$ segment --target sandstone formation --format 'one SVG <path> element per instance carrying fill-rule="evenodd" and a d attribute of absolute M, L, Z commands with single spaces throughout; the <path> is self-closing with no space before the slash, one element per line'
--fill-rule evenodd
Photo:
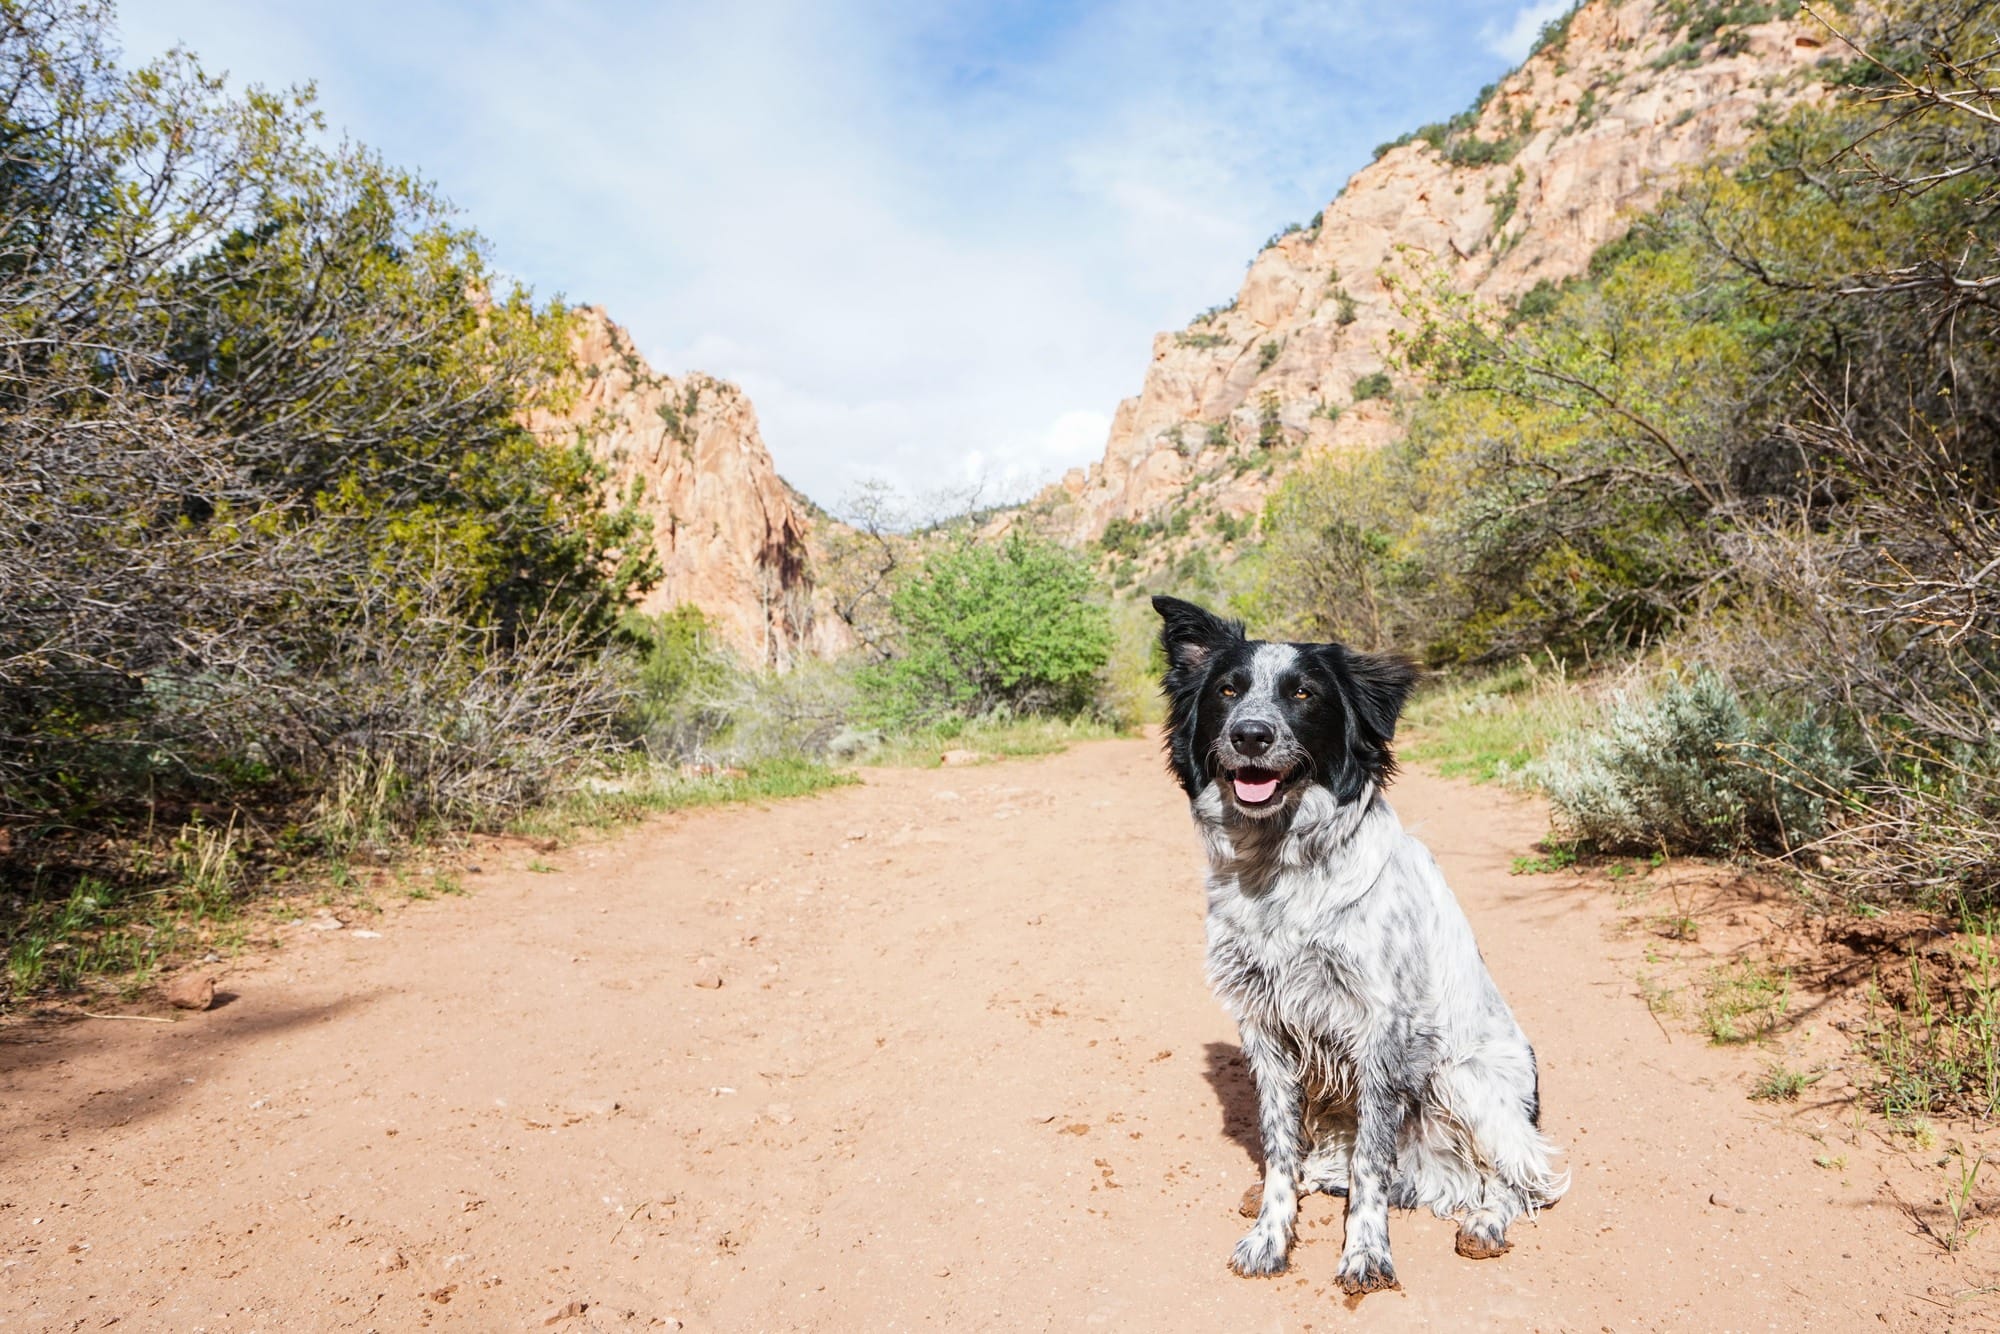
<path fill-rule="evenodd" d="M 1379 446 L 1397 430 L 1394 407 L 1367 378 L 1386 372 L 1389 335 L 1400 323 L 1385 276 L 1429 267 L 1482 298 L 1509 303 L 1539 283 L 1573 277 L 1686 167 L 1745 141 L 1753 121 L 1814 92 L 1810 66 L 1823 58 L 1826 33 L 1805 19 L 1690 29 L 1712 6 L 1665 0 L 1589 0 L 1455 130 L 1395 146 L 1354 176 L 1311 225 L 1277 238 L 1256 257 L 1234 301 L 1154 340 L 1151 364 L 1139 394 L 1119 404 L 1102 461 L 1070 473 L 1028 505 L 1027 518 L 1071 543 L 1096 539 L 1113 520 L 1140 522 L 1187 510 L 1212 531 L 1256 510 L 1289 461 L 1308 451 Z"/>
<path fill-rule="evenodd" d="M 608 468 L 614 497 L 625 496 L 636 485 L 664 577 L 640 605 L 649 612 L 691 603 L 711 617 L 730 646 L 749 664 L 784 668 L 802 654 L 827 654 L 841 647 L 836 628 L 814 612 L 808 545 L 810 522 L 792 492 L 776 474 L 749 399 L 735 385 L 698 372 L 678 377 L 656 374 L 636 352 L 628 335 L 599 307 L 578 309 L 571 349 L 579 374 L 578 394 L 561 412 L 537 411 L 529 425 L 551 441 L 581 435 Z"/>

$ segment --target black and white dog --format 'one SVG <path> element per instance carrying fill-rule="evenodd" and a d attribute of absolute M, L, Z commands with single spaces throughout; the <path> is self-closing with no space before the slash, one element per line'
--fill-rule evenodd
<path fill-rule="evenodd" d="M 1397 1287 L 1387 1232 L 1387 1209 L 1423 1207 L 1459 1220 L 1456 1250 L 1473 1259 L 1503 1254 L 1510 1222 L 1560 1197 L 1568 1181 L 1550 1165 L 1554 1149 L 1539 1131 L 1538 1077 L 1533 1051 L 1484 965 L 1469 925 L 1428 849 L 1405 832 L 1381 793 L 1395 769 L 1389 743 L 1417 670 L 1402 659 L 1350 651 L 1341 645 L 1254 642 L 1241 627 L 1182 600 L 1156 596 L 1165 652 L 1169 766 L 1185 790 L 1208 855 L 1207 968 L 1211 984 L 1235 1019 L 1257 1092 L 1265 1166 L 1257 1223 L 1235 1248 L 1230 1267 L 1246 1276 L 1284 1271 L 1301 1193 L 1346 1194 L 1346 1238 L 1337 1279 L 1349 1294 Z"/>

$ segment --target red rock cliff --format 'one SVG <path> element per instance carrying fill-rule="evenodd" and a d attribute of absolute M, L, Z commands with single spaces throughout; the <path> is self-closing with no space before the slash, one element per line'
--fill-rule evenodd
<path fill-rule="evenodd" d="M 1207 515 L 1254 513 L 1298 450 L 1379 446 L 1397 429 L 1390 402 L 1354 395 L 1357 382 L 1384 369 L 1388 333 L 1400 323 L 1382 276 L 1400 251 L 1442 265 L 1461 287 L 1498 302 L 1514 299 L 1542 280 L 1572 277 L 1683 169 L 1747 139 L 1753 119 L 1814 93 L 1808 67 L 1821 58 L 1824 30 L 1801 19 L 1725 27 L 1694 41 L 1684 16 L 1705 8 L 1646 0 L 1591 0 L 1572 15 L 1565 30 L 1506 78 L 1444 153 L 1421 138 L 1392 149 L 1354 176 L 1311 226 L 1284 236 L 1259 254 L 1230 306 L 1154 340 L 1151 365 L 1138 395 L 1119 404 L 1102 461 L 1072 472 L 1029 505 L 1041 524 L 1071 542 L 1091 541 L 1115 518 L 1142 520 L 1176 507 Z"/>
<path fill-rule="evenodd" d="M 664 577 L 641 604 L 649 612 L 691 603 L 712 618 L 731 647 L 748 663 L 783 668 L 801 654 L 828 653 L 838 642 L 815 614 L 808 547 L 810 522 L 774 469 L 748 396 L 731 383 L 697 372 L 678 377 L 656 374 L 637 353 L 627 333 L 599 307 L 577 309 L 572 352 L 581 377 L 575 402 L 560 412 L 536 412 L 529 425 L 549 439 L 572 438 L 578 431 L 609 470 L 615 495 L 624 495 L 636 481 Z"/>

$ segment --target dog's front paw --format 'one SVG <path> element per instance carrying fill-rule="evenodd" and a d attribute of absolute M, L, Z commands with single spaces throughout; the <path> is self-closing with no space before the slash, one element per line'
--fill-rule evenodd
<path fill-rule="evenodd" d="M 1252 1230 L 1237 1243 L 1229 1263 L 1232 1270 L 1241 1276 L 1252 1277 L 1272 1276 L 1283 1272 L 1287 1267 L 1287 1245 L 1285 1239 L 1274 1231 L 1260 1227 Z"/>
<path fill-rule="evenodd" d="M 1350 1255 L 1344 1255 L 1335 1279 L 1340 1287 L 1349 1295 L 1358 1295 L 1401 1287 L 1387 1252 L 1365 1251 Z"/>

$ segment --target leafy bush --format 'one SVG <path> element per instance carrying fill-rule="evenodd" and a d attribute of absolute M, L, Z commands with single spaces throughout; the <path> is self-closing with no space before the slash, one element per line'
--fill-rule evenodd
<path fill-rule="evenodd" d="M 748 670 L 723 644 L 706 615 L 685 604 L 671 612 L 651 616 L 629 613 L 620 636 L 634 651 L 633 685 L 621 725 L 625 735 L 641 744 L 652 759 L 673 764 L 767 765 L 790 759 L 847 758 L 878 740 L 853 725 L 854 666 L 813 660 L 802 661 L 785 672 Z"/>
<path fill-rule="evenodd" d="M 17 858 L 43 865 L 60 830 L 206 801 L 279 803 L 331 795 L 343 776 L 392 774 L 395 819 L 475 815 L 535 798 L 577 758 L 607 745 L 618 692 L 603 655 L 622 601 L 650 575 L 629 511 L 605 511 L 602 473 L 578 442 L 544 442 L 521 425 L 526 409 L 564 396 L 568 317 L 493 276 L 482 243 L 424 183 L 348 143 L 328 146 L 307 93 L 230 95 L 185 52 L 130 72 L 117 68 L 104 5 L 46 0 L 0 13 L 0 234 L 7 238 L 0 273 L 0 405 L 0 808 Z"/>
<path fill-rule="evenodd" d="M 707 617 L 696 607 L 684 604 L 670 612 L 653 615 L 628 613 L 621 625 L 621 636 L 637 651 L 633 695 L 624 717 L 625 729 L 656 759 L 675 762 L 703 757 L 732 721 L 730 704 L 741 669 L 721 643 Z"/>
<path fill-rule="evenodd" d="M 1819 836 L 1826 825 L 1826 795 L 1844 789 L 1851 769 L 1828 730 L 1806 719 L 1785 726 L 1751 714 L 1733 688 L 1715 672 L 1700 668 L 1686 678 L 1672 679 L 1650 697 L 1619 696 L 1608 709 L 1603 726 L 1540 762 L 1535 772 L 1553 803 L 1560 835 L 1600 851 L 1722 854 L 1748 850 L 1787 852 Z"/>
<path fill-rule="evenodd" d="M 1107 521 L 1099 539 L 1099 546 L 1108 553 L 1136 556 L 1146 536 L 1141 525 L 1124 516 L 1114 516 Z"/>
<path fill-rule="evenodd" d="M 948 714 L 979 715 L 1002 708 L 1014 712 L 1075 712 L 1089 703 L 1095 675 L 1107 659 L 1112 640 L 1106 608 L 1092 599 L 1093 579 L 1079 559 L 1055 545 L 1014 532 L 998 545 L 963 544 L 933 553 L 891 599 L 905 646 L 902 656 L 861 674 L 859 712 L 875 722 L 902 727 L 924 724 Z"/>
<path fill-rule="evenodd" d="M 1357 379 L 1354 384 L 1352 394 L 1353 401 L 1357 403 L 1371 399 L 1387 399 L 1393 395 L 1393 382 L 1388 372 L 1375 372 Z"/>
<path fill-rule="evenodd" d="M 1280 400 L 1275 391 L 1267 391 L 1260 395 L 1258 415 L 1258 445 L 1267 449 L 1281 445 L 1284 439 Z"/>

